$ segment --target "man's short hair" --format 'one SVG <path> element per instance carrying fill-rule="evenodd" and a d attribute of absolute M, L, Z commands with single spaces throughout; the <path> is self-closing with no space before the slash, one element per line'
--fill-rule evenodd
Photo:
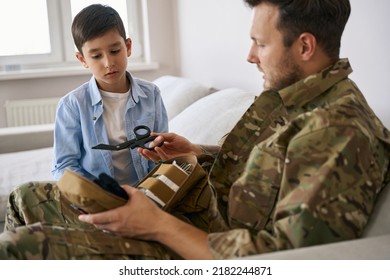
<path fill-rule="evenodd" d="M 276 6 L 279 10 L 279 20 L 276 27 L 281 31 L 284 37 L 284 45 L 289 48 L 301 33 L 307 32 L 313 34 L 316 38 L 318 44 L 328 56 L 334 59 L 338 59 L 340 50 L 341 37 L 351 12 L 351 8 L 349 0 L 243 0 L 252 8 L 263 3 Z"/>

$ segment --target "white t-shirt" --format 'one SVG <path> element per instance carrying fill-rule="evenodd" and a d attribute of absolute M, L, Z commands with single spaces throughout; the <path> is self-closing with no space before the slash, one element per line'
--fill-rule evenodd
<path fill-rule="evenodd" d="M 109 144 L 114 145 L 122 143 L 128 140 L 125 131 L 125 112 L 127 101 L 130 95 L 130 90 L 126 93 L 113 93 L 100 90 L 103 101 L 103 119 L 106 127 Z M 114 176 L 119 184 L 128 184 L 137 180 L 137 175 L 131 172 L 132 160 L 129 149 L 125 149 L 118 151 L 112 151 L 112 158 L 114 170 Z"/>

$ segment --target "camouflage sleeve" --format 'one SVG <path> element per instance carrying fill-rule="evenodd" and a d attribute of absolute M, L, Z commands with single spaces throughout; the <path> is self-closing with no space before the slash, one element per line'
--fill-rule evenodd
<path fill-rule="evenodd" d="M 272 213 L 267 219 L 267 224 L 258 229 L 247 227 L 209 235 L 209 245 L 215 257 L 225 259 L 280 250 L 290 249 L 358 238 L 362 233 L 372 212 L 377 193 L 381 190 L 384 171 L 387 162 L 383 146 L 376 138 L 365 134 L 354 126 L 335 126 L 309 132 L 303 135 L 299 134 L 288 143 L 284 165 L 280 171 L 280 186 Z M 244 183 L 250 180 L 247 174 L 248 178 L 239 178 Z M 264 176 L 264 169 L 256 171 Z M 258 182 L 256 188 L 261 188 L 262 182 Z M 257 163 L 258 169 L 263 165 Z M 254 165 L 253 161 L 247 164 Z"/>

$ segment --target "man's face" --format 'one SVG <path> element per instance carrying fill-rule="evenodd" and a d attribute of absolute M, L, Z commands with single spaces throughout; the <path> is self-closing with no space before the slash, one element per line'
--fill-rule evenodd
<path fill-rule="evenodd" d="M 252 45 L 248 57 L 248 61 L 257 65 L 259 71 L 263 73 L 264 89 L 280 90 L 300 80 L 303 75 L 300 66 L 297 64 L 294 56 L 293 47 L 286 48 L 283 43 L 283 35 L 276 27 L 279 15 L 279 12 L 277 8 L 268 4 L 260 4 L 253 9 L 253 19 L 250 34 L 252 41 Z"/>

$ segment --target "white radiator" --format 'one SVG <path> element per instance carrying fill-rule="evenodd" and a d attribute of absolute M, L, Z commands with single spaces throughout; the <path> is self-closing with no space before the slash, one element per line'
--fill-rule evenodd
<path fill-rule="evenodd" d="M 54 123 L 55 117 L 56 107 L 59 100 L 59 96 L 54 98 L 29 99 L 17 100 L 9 100 L 5 102 L 5 106 L 7 122 L 7 127 L 22 126 Z"/>

